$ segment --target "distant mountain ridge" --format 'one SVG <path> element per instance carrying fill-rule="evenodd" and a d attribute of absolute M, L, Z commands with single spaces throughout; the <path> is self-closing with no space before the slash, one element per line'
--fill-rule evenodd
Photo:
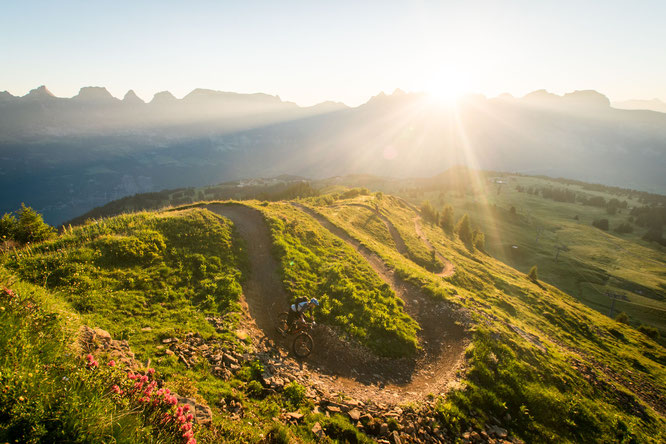
<path fill-rule="evenodd" d="M 267 94 L 246 94 L 196 89 L 179 100 L 167 91 L 157 93 L 147 104 L 130 90 L 122 100 L 112 96 L 104 87 L 85 87 L 73 98 L 57 98 L 45 87 L 39 87 L 22 97 L 0 94 L 0 212 L 14 210 L 24 201 L 41 211 L 51 223 L 58 223 L 123 196 L 166 189 L 210 184 L 250 177 L 273 177 L 284 173 L 316 178 L 365 173 L 403 177 L 428 176 L 459 164 L 477 168 L 563 177 L 666 194 L 666 114 L 650 111 L 614 109 L 607 97 L 595 91 L 576 91 L 560 96 L 540 89 L 519 99 L 506 95 L 492 98 L 471 94 L 455 104 L 442 105 L 423 93 L 408 93 L 397 89 L 393 94 L 380 93 L 355 109 L 332 101 L 306 108 Z"/>
<path fill-rule="evenodd" d="M 631 110 L 649 110 L 657 112 L 666 113 L 666 103 L 656 98 L 651 100 L 631 100 L 616 102 L 612 103 L 615 108 Z"/>

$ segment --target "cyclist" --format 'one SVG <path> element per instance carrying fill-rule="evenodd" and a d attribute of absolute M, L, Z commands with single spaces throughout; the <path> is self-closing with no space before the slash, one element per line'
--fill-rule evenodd
<path fill-rule="evenodd" d="M 287 320 L 287 326 L 289 331 L 291 331 L 295 325 L 297 320 L 300 320 L 302 322 L 306 322 L 304 315 L 306 311 L 310 311 L 309 321 L 314 324 L 314 307 L 319 306 L 319 301 L 315 298 L 310 299 L 309 301 L 305 298 L 298 298 L 290 307 Z"/>

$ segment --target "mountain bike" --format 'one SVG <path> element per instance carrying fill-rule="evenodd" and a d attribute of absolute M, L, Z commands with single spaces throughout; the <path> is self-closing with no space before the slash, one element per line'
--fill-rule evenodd
<path fill-rule="evenodd" d="M 315 321 L 305 321 L 301 319 L 297 319 L 295 323 L 292 327 L 289 326 L 288 319 L 289 314 L 287 312 L 283 312 L 278 315 L 278 324 L 277 329 L 280 334 L 284 336 L 289 335 L 295 335 L 292 345 L 292 349 L 295 355 L 300 358 L 304 358 L 311 354 L 314 348 L 314 341 L 312 337 L 309 333 L 315 324 Z"/>

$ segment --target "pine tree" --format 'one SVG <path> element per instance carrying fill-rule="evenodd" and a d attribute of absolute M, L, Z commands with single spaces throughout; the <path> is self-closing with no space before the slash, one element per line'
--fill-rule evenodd
<path fill-rule="evenodd" d="M 464 214 L 459 221 L 456 226 L 455 230 L 459 237 L 464 243 L 468 245 L 472 245 L 473 238 L 473 234 L 471 225 L 468 214 Z"/>
<path fill-rule="evenodd" d="M 532 281 L 536 283 L 538 280 L 538 272 L 537 267 L 535 264 L 529 271 L 528 276 Z"/>
<path fill-rule="evenodd" d="M 43 221 L 42 216 L 30 207 L 26 207 L 23 203 L 21 209 L 16 212 L 18 216 L 14 237 L 16 241 L 23 243 L 44 241 L 54 235 L 54 229 Z"/>
<path fill-rule="evenodd" d="M 440 219 L 439 223 L 442 229 L 448 232 L 452 232 L 454 227 L 454 210 L 450 205 L 446 205 L 443 209 L 440 215 Z"/>

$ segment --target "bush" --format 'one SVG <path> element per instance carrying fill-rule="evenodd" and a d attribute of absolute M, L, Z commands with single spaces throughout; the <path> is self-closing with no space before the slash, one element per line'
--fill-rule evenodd
<path fill-rule="evenodd" d="M 602 230 L 607 231 L 609 230 L 609 223 L 608 219 L 597 219 L 592 222 L 593 226 Z"/>
<path fill-rule="evenodd" d="M 293 381 L 284 387 L 284 395 L 290 403 L 294 406 L 298 406 L 304 401 L 305 397 L 305 387 L 297 382 Z"/>
<path fill-rule="evenodd" d="M 623 234 L 626 233 L 631 233 L 633 232 L 633 228 L 631 224 L 627 223 L 623 223 L 619 225 L 614 229 L 615 232 Z"/>
<path fill-rule="evenodd" d="M 615 318 L 616 321 L 620 323 L 627 324 L 629 324 L 629 316 L 624 312 L 620 312 Z"/>
<path fill-rule="evenodd" d="M 659 332 L 656 328 L 641 324 L 641 325 L 638 326 L 637 330 L 649 337 L 655 340 L 657 340 L 660 336 Z"/>

